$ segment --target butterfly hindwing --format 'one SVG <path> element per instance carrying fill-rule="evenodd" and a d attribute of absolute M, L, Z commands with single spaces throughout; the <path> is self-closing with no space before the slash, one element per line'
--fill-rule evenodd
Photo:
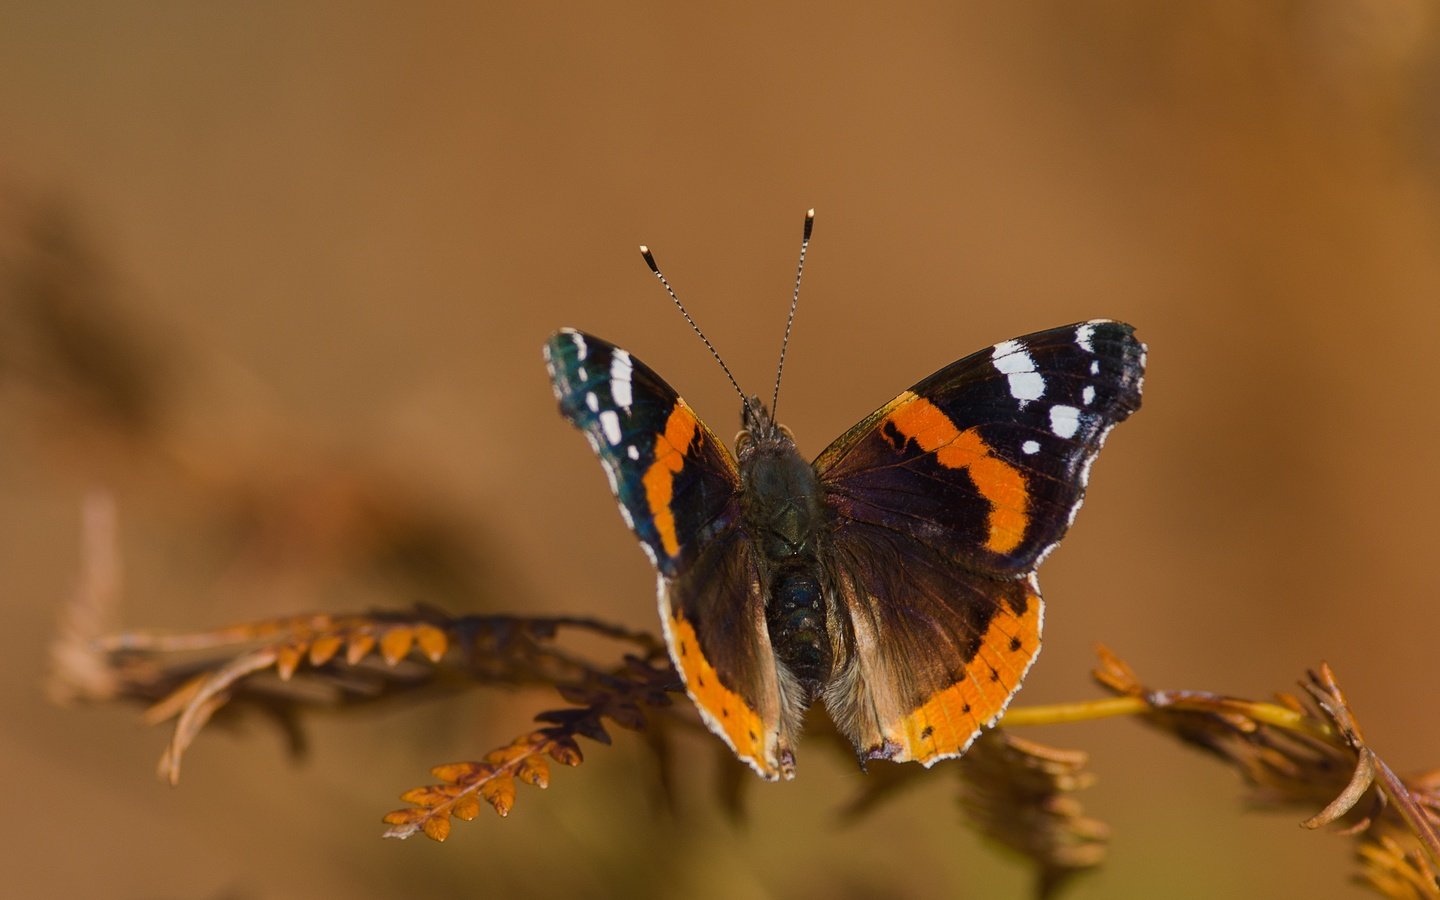
<path fill-rule="evenodd" d="M 792 731 L 797 717 L 784 715 L 776 660 L 766 625 L 764 593 L 750 540 L 736 527 L 718 536 L 698 553 L 696 560 L 675 578 L 660 582 L 660 612 L 671 657 L 686 683 L 687 690 L 709 728 L 729 745 L 736 755 L 767 780 L 793 777 Z"/>
<path fill-rule="evenodd" d="M 831 715 L 852 740 L 860 757 L 931 763 L 962 754 L 978 734 L 1000 716 L 1038 654 L 1043 622 L 1043 603 L 1033 577 L 997 579 L 965 570 L 888 529 L 863 524 L 846 530 L 834 545 L 832 580 L 841 611 L 853 633 L 852 671 L 824 696 Z"/>
<path fill-rule="evenodd" d="M 1004 710 L 1038 651 L 1044 610 L 1033 570 L 1063 536 L 1082 500 L 1091 464 L 1110 429 L 1139 408 L 1145 350 L 1126 324 L 1097 319 L 1006 341 L 953 363 L 895 398 L 832 444 L 814 463 L 834 518 L 831 581 L 856 645 L 849 677 L 827 692 L 826 702 L 863 756 L 932 762 L 958 754 Z"/>
<path fill-rule="evenodd" d="M 544 351 L 562 416 L 584 432 L 604 467 L 624 519 L 659 572 L 659 599 L 669 653 L 708 726 L 761 775 L 771 779 L 790 774 L 789 753 L 782 738 L 778 677 L 765 623 L 763 594 L 752 548 L 739 523 L 739 477 L 733 456 L 663 378 L 623 349 L 584 332 L 563 330 L 550 337 Z"/>

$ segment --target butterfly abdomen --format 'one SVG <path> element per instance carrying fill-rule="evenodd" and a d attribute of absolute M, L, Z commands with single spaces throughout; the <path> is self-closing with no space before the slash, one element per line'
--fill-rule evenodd
<path fill-rule="evenodd" d="M 786 568 L 772 578 L 766 611 L 767 625 L 775 655 L 805 689 L 806 703 L 829 678 L 831 669 L 831 653 L 826 608 L 820 583 L 810 565 Z"/>

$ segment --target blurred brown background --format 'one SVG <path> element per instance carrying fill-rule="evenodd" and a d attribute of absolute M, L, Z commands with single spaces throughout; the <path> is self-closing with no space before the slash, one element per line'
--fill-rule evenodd
<path fill-rule="evenodd" d="M 645 241 L 745 386 L 768 391 L 805 208 L 819 212 L 786 379 L 783 416 L 808 454 L 933 368 L 999 339 L 1096 315 L 1131 320 L 1151 346 L 1145 410 L 1112 437 L 1075 533 L 1044 569 L 1048 645 L 1018 702 L 1088 698 L 1093 643 L 1107 642 L 1156 684 L 1263 696 L 1330 660 L 1376 747 L 1401 771 L 1440 764 L 1433 543 L 1440 498 L 1434 343 L 1440 321 L 1440 21 L 1428 2 L 1123 3 L 917 4 L 898 10 L 791 5 L 747 11 L 683 5 L 434 4 L 400 13 L 381 4 L 0 3 L 0 492 L 0 569 L 6 578 L 0 765 L 9 807 L 0 835 L 13 896 L 216 898 L 446 896 L 1017 896 L 1029 873 L 959 826 L 951 780 L 909 792 L 862 823 L 841 827 L 836 811 L 862 776 L 816 741 L 792 785 L 752 785 L 748 826 L 731 827 L 713 803 L 714 756 L 697 736 L 673 816 L 660 809 L 642 743 L 626 733 L 542 793 L 523 788 L 513 815 L 458 824 L 449 844 L 381 842 L 379 816 L 433 764 L 474 757 L 518 734 L 551 697 L 484 695 L 315 722 L 311 761 L 294 767 L 266 729 L 203 736 L 176 791 L 151 779 L 165 734 L 140 728 L 131 709 L 58 710 L 44 702 L 45 643 L 78 571 L 80 498 L 95 485 L 117 492 L 126 571 L 124 624 L 195 628 L 279 613 L 434 601 L 452 609 L 581 612 L 654 627 L 653 576 L 619 519 L 591 451 L 556 414 L 538 348 L 551 329 L 573 324 L 620 342 L 666 375 L 724 436 L 736 425 L 737 399 L 637 257 Z M 1300 830 L 1296 816 L 1243 813 L 1236 776 L 1124 720 L 1026 734 L 1090 751 L 1101 780 L 1084 801 L 1115 829 L 1111 863 L 1078 885 L 1074 897 L 1348 896 L 1346 840 Z"/>

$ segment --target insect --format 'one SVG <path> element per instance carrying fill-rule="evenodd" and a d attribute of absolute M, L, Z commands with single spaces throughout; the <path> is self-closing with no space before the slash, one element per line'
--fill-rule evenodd
<path fill-rule="evenodd" d="M 780 378 L 815 213 L 808 213 L 772 403 L 745 394 L 677 297 L 646 247 L 640 248 L 650 267 L 742 396 L 741 430 L 732 455 L 669 384 L 624 349 L 587 333 L 566 329 L 551 336 L 544 353 L 562 415 L 584 432 L 605 470 L 623 517 L 657 570 L 660 613 L 671 658 L 706 725 L 766 780 L 794 777 L 796 742 L 806 708 L 819 701 L 851 742 L 862 766 L 871 759 L 932 763 L 961 755 L 980 733 L 1000 717 L 1039 652 L 1044 610 L 1035 570 L 1066 533 L 1082 501 L 1092 463 L 1111 428 L 1139 409 L 1146 353 L 1129 325 L 1101 318 L 1006 340 L 945 366 L 870 414 L 808 463 L 776 415 Z"/>

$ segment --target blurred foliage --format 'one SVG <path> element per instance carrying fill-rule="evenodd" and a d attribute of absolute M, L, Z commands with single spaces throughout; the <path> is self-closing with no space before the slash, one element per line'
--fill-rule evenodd
<path fill-rule="evenodd" d="M 550 783 L 549 759 L 573 767 L 583 760 L 579 737 L 610 744 L 606 722 L 649 734 L 658 759 L 671 754 L 666 730 L 678 723 L 700 727 L 691 705 L 672 701 L 685 691 L 658 638 L 590 619 L 447 615 L 438 610 L 299 616 L 253 622 L 208 632 L 101 631 L 118 599 L 114 508 L 109 498 L 98 494 L 87 503 L 85 569 L 53 650 L 52 697 L 65 702 L 142 701 L 152 725 L 174 720 L 171 740 L 160 762 L 161 776 L 176 784 L 184 752 L 216 715 L 260 710 L 294 736 L 307 707 L 344 708 L 387 700 L 416 701 L 422 693 L 471 685 L 552 687 L 570 706 L 538 713 L 541 725 L 477 760 L 443 764 L 430 770 L 439 783 L 412 788 L 401 796 L 408 805 L 385 815 L 386 837 L 448 839 L 453 819 L 474 820 L 484 801 L 505 817 L 517 798 L 517 781 L 544 789 Z M 1440 895 L 1440 771 L 1402 779 L 1368 746 L 1332 672 L 1324 665 L 1304 681 L 1305 701 L 1287 693 L 1264 703 L 1203 692 L 1146 689 L 1125 662 L 1103 648 L 1095 679 L 1120 700 L 1015 709 L 1010 724 L 1052 723 L 1128 714 L 1238 770 L 1258 806 L 1322 810 L 1301 823 L 1312 829 L 1332 824 L 1355 837 L 1363 882 L 1388 897 L 1419 897 Z M 1109 833 L 1106 825 L 1086 815 L 1074 794 L 1092 784 L 1083 752 L 1049 748 L 995 729 L 946 771 L 958 775 L 965 821 L 987 838 L 1029 860 L 1036 872 L 1036 896 L 1056 896 L 1074 875 L 1103 864 Z M 942 776 L 913 765 L 879 765 L 849 806 L 851 817 L 865 814 L 909 782 Z M 622 647 L 620 661 L 571 648 L 570 634 L 594 636 Z"/>

